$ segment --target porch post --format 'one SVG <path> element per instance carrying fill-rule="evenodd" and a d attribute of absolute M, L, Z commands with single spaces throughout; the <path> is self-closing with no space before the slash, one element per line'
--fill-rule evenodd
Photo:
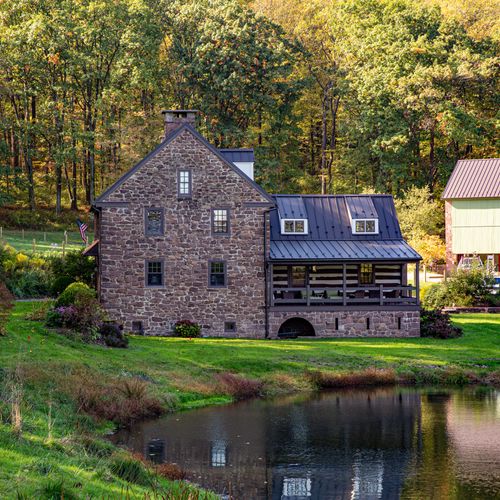
<path fill-rule="evenodd" d="M 416 301 L 417 305 L 420 305 L 419 290 L 419 268 L 420 264 L 418 260 L 415 265 L 415 274 L 416 294 Z"/>
<path fill-rule="evenodd" d="M 273 280 L 273 264 L 269 264 L 268 281 L 268 292 L 270 299 L 271 306 L 274 306 L 274 299 Z"/>
<path fill-rule="evenodd" d="M 346 306 L 346 298 L 347 300 L 346 291 L 346 263 L 343 263 L 343 306 Z"/>

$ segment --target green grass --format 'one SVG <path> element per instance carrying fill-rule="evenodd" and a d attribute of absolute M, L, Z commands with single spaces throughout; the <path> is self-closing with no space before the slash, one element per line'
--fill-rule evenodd
<path fill-rule="evenodd" d="M 25 230 L 23 235 L 23 230 L 3 229 L 0 244 L 8 244 L 17 250 L 26 253 L 32 253 L 34 248 L 35 253 L 61 253 L 63 249 L 64 232 L 50 231 L 39 231 Z M 64 250 L 75 250 L 82 249 L 84 246 L 79 232 L 71 232 L 67 231 L 67 244 Z M 92 242 L 92 235 L 89 235 L 89 242 Z M 32 243 L 35 239 L 35 244 Z"/>
<path fill-rule="evenodd" d="M 153 338 L 131 337 L 129 349 L 111 349 L 80 343 L 46 330 L 42 323 L 25 320 L 26 314 L 39 305 L 35 303 L 17 303 L 7 325 L 7 336 L 0 338 L 0 366 L 4 369 L 21 365 L 44 374 L 44 381 L 33 379 L 24 385 L 24 430 L 20 438 L 13 435 L 7 422 L 0 424 L 0 491 L 7 497 L 15 497 L 18 490 L 30 497 L 41 496 L 40 490 L 51 481 L 62 480 L 72 493 L 79 495 L 124 497 L 127 487 L 132 498 L 141 498 L 148 489 L 119 479 L 109 471 L 109 459 L 84 452 L 78 440 L 83 433 L 98 438 L 111 424 L 104 422 L 97 424 L 89 417 L 78 412 L 70 398 L 57 388 L 64 374 L 76 368 L 90 370 L 99 381 L 118 376 L 124 377 L 137 376 L 150 381 L 150 388 L 157 397 L 167 398 L 179 409 L 229 402 L 231 398 L 217 385 L 215 374 L 226 371 L 261 380 L 270 393 L 285 389 L 291 391 L 311 388 L 304 376 L 304 370 L 317 369 L 330 373 L 350 372 L 370 367 L 393 368 L 398 372 L 414 369 L 462 369 L 485 375 L 500 368 L 500 315 L 466 314 L 454 316 L 454 321 L 464 329 L 464 337 L 451 340 L 423 339 L 331 339 L 272 341 L 265 340 Z M 53 401 L 53 416 L 55 420 L 52 440 L 48 439 L 48 401 Z M 6 383 L 0 368 L 0 384 L 5 388 Z M 169 483 L 163 482 L 162 488 L 171 487 Z"/>

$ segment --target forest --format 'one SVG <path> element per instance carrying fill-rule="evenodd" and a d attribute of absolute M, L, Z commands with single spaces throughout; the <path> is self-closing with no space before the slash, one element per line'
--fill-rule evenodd
<path fill-rule="evenodd" d="M 162 108 L 199 109 L 199 130 L 218 147 L 255 147 L 257 180 L 271 192 L 334 193 L 388 192 L 400 197 L 413 188 L 437 201 L 458 158 L 498 156 L 498 145 L 500 0 L 252 0 L 5 0 L 0 3 L 0 205 L 60 212 L 85 208 L 103 190 L 162 140 Z"/>

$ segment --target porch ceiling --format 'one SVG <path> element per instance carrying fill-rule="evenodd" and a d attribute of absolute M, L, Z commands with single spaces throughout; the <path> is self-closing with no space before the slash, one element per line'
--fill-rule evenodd
<path fill-rule="evenodd" d="M 381 260 L 416 261 L 421 260 L 420 255 L 416 252 L 403 240 L 361 241 L 351 241 L 299 240 L 289 241 L 271 241 L 270 248 L 270 260 L 276 261 L 287 260 L 309 260 L 313 261 L 324 260 L 339 260 L 343 261 L 356 260 Z"/>

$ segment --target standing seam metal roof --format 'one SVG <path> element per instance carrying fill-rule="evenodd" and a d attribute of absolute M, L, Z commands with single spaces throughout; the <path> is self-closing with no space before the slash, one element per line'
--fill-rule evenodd
<path fill-rule="evenodd" d="M 441 198 L 446 199 L 488 198 L 500 198 L 500 158 L 493 158 L 489 159 L 481 159 L 459 160 L 456 165 L 448 182 Z"/>
<path fill-rule="evenodd" d="M 223 156 L 228 160 L 232 162 L 254 162 L 254 149 L 219 149 L 219 153 Z"/>
<path fill-rule="evenodd" d="M 271 242 L 270 247 L 270 260 L 395 260 L 414 261 L 422 259 L 402 238 L 392 197 L 388 195 L 339 195 L 335 196 L 323 195 L 274 195 L 278 208 L 270 211 Z M 364 209 L 376 213 L 379 220 L 379 234 L 353 234 L 348 209 L 349 200 L 359 210 Z M 305 235 L 281 234 L 280 217 L 287 217 L 290 212 L 300 210 L 300 200 L 303 205 L 308 222 L 309 232 Z"/>

